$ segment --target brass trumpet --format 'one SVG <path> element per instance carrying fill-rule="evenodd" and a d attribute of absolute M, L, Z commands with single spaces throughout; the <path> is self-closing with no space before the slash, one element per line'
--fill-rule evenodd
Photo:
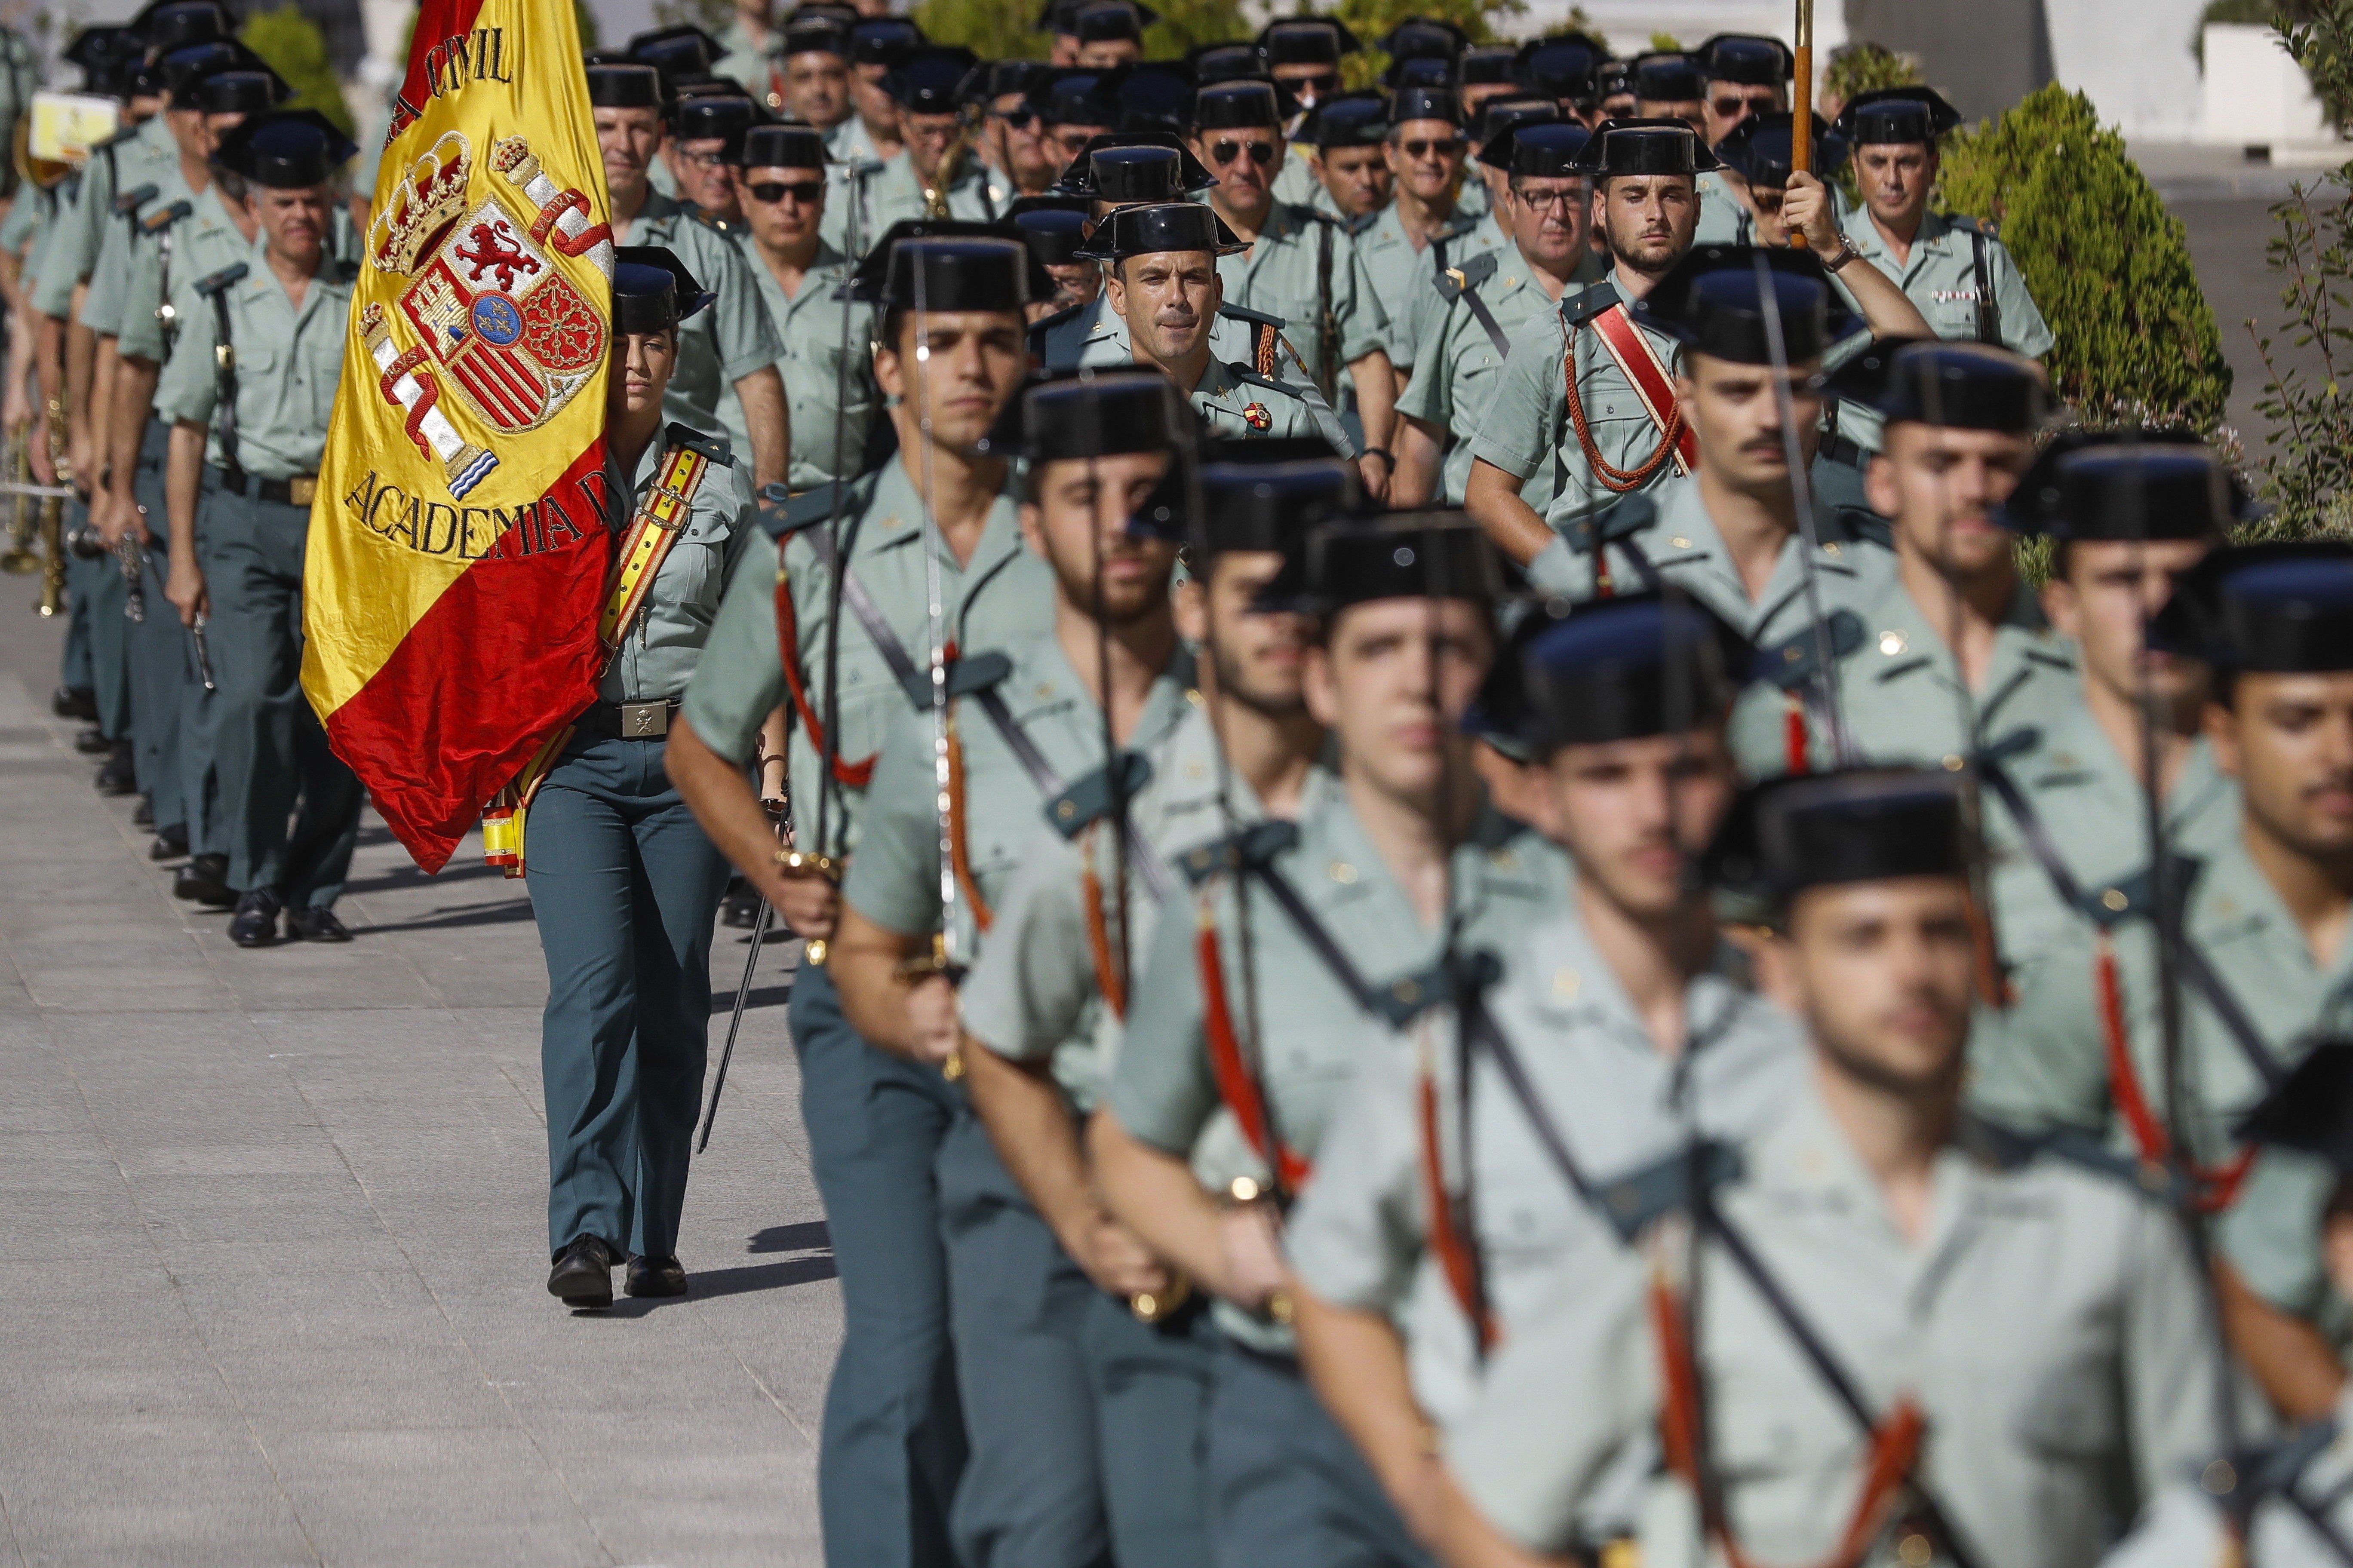
<path fill-rule="evenodd" d="M 925 186 L 923 192 L 926 216 L 936 221 L 950 218 L 948 193 L 958 181 L 972 153 L 978 132 L 978 125 L 967 113 L 960 122 L 955 137 L 944 153 L 934 171 L 935 184 Z"/>

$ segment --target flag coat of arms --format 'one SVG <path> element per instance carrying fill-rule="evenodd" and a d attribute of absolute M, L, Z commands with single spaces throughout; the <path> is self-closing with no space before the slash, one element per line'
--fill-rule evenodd
<path fill-rule="evenodd" d="M 305 571 L 304 688 L 337 752 L 358 774 L 396 836 L 427 871 L 439 869 L 491 796 L 592 697 L 604 658 L 596 626 L 610 562 L 603 438 L 614 247 L 573 7 L 540 0 L 425 0 L 385 147 L 353 305 L 351 334 L 311 516 Z"/>

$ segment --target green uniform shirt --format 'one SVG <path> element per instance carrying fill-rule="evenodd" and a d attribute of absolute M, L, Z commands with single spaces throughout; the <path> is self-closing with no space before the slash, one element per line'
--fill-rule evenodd
<path fill-rule="evenodd" d="M 881 927 L 910 936 L 941 931 L 941 839 L 933 714 L 901 713 L 887 740 L 870 790 L 860 847 L 842 889 L 845 901 Z M 978 704 L 966 697 L 950 704 L 963 753 L 963 823 L 969 867 L 979 897 L 994 910 L 1003 908 L 1009 884 L 1048 809 L 1048 800 Z M 1010 715 L 1066 789 L 1103 768 L 1103 753 L 1101 711 L 1054 637 L 1048 634 L 1006 650 L 1011 669 L 997 689 Z M 1151 752 L 1191 708 L 1185 693 L 1188 669 L 1171 669 L 1157 680 L 1126 744 Z M 987 952 L 969 895 L 960 888 L 950 952 L 969 963 Z"/>
<path fill-rule="evenodd" d="M 669 247 L 701 285 L 717 296 L 711 306 L 681 323 L 680 350 L 665 401 L 665 416 L 693 429 L 725 433 L 732 449 L 748 465 L 754 449 L 735 383 L 778 360 L 783 352 L 749 262 L 735 241 L 671 197 L 650 191 L 636 219 L 625 226 L 616 222 L 616 245 Z"/>
<path fill-rule="evenodd" d="M 245 258 L 253 242 L 245 238 L 214 184 L 194 198 L 190 214 L 169 226 L 171 247 L 168 262 L 159 237 L 139 246 L 132 254 L 119 328 L 118 353 L 162 364 L 168 353 L 167 327 L 157 312 L 168 291 L 174 326 L 198 310 L 209 310 L 211 306 L 195 292 L 194 284 Z"/>
<path fill-rule="evenodd" d="M 1331 1121 L 1359 1067 L 1392 1053 L 1410 1057 L 1419 1023 L 1400 1029 L 1366 1010 L 1256 878 L 1248 886 L 1249 954 L 1240 945 L 1243 924 L 1232 879 L 1220 872 L 1163 914 L 1131 1006 L 1108 1097 L 1110 1109 L 1128 1133 L 1168 1154 L 1187 1160 L 1205 1188 L 1222 1194 L 1238 1176 L 1267 1185 L 1271 1174 L 1220 1099 L 1208 1051 L 1196 941 L 1203 900 L 1218 929 L 1226 996 L 1242 1050 L 1262 1041 L 1259 1077 L 1276 1127 L 1286 1144 L 1310 1162 L 1324 1157 Z M 1430 982 L 1443 944 L 1443 931 L 1425 926 L 1357 821 L 1343 787 L 1335 786 L 1303 805 L 1294 839 L 1271 861 L 1366 984 L 1385 994 Z M 1452 858 L 1458 952 L 1512 951 L 1522 932 L 1560 907 L 1567 895 L 1568 866 L 1560 852 L 1531 829 L 1487 809 Z M 1290 1349 L 1290 1331 L 1219 1302 L 1219 1324 L 1245 1343 L 1272 1352 Z"/>
<path fill-rule="evenodd" d="M 1311 373 L 1319 365 L 1324 336 L 1322 322 L 1321 259 L 1328 246 L 1328 301 L 1337 333 L 1335 362 L 1341 369 L 1386 344 L 1390 331 L 1389 316 L 1366 274 L 1354 241 L 1337 223 L 1316 216 L 1305 207 L 1277 202 L 1271 209 L 1254 243 L 1246 250 L 1218 258 L 1226 303 L 1282 320 L 1284 337 Z"/>
<path fill-rule="evenodd" d="M 775 606 L 776 548 L 765 530 L 756 530 L 744 565 L 731 583 L 681 712 L 701 740 L 733 762 L 747 760 L 764 719 L 787 699 Z M 927 671 L 932 646 L 923 510 L 902 453 L 853 484 L 842 523 L 849 566 L 917 669 Z M 967 565 L 937 547 L 946 634 L 961 649 L 986 650 L 1024 642 L 1050 629 L 1053 582 L 1050 568 L 1022 545 L 1014 499 L 1008 491 L 995 502 Z M 835 692 L 839 757 L 847 765 L 875 756 L 911 703 L 854 612 L 845 605 L 838 639 L 839 671 Z M 832 578 L 807 536 L 788 535 L 786 559 L 806 699 L 823 721 Z M 818 750 L 803 728 L 788 749 L 789 784 L 798 826 L 814 834 L 822 769 Z M 827 853 L 846 854 L 856 846 L 865 790 L 837 784 L 828 810 Z M 818 493 L 795 503 L 829 519 L 830 493 Z"/>
<path fill-rule="evenodd" d="M 1124 319 L 1112 309 L 1106 289 L 1087 304 L 1071 307 L 1032 323 L 1029 340 L 1043 369 L 1060 370 L 1087 366 L 1124 366 L 1133 363 L 1133 347 Z M 1212 358 L 1228 363 L 1254 363 L 1256 324 L 1249 318 L 1223 307 L 1210 331 Z M 1287 354 L 1283 357 L 1290 374 L 1304 374 Z"/>
<path fill-rule="evenodd" d="M 1613 593 L 1635 593 L 1648 586 L 1638 560 L 1714 612 L 1757 646 L 1775 645 L 1810 630 L 1813 625 L 1807 588 L 1807 552 L 1800 534 L 1787 538 L 1764 592 L 1753 599 L 1710 516 L 1696 481 L 1630 497 L 1599 518 L 1579 525 L 1575 535 L 1548 545 L 1528 564 L 1529 581 L 1546 593 L 1577 601 L 1593 596 L 1597 587 L 1591 536 L 1596 529 L 1605 537 Z M 1883 546 L 1854 532 L 1841 515 L 1818 510 L 1812 565 L 1826 616 L 1873 600 L 1894 576 L 1892 555 Z"/>
<path fill-rule="evenodd" d="M 1271 184 L 1271 193 L 1279 203 L 1312 207 L 1320 193 L 1329 202 L 1328 194 L 1310 165 L 1305 144 L 1290 141 L 1286 135 L 1284 162 Z"/>
<path fill-rule="evenodd" d="M 1562 350 L 1557 306 L 1537 281 L 1514 246 L 1498 254 L 1495 269 L 1472 287 L 1506 338 L 1506 348 L 1499 350 L 1466 300 L 1459 298 L 1428 316 L 1422 347 L 1411 357 L 1413 372 L 1397 403 L 1398 412 L 1448 431 L 1440 480 L 1443 503 L 1460 507 L 1465 494 L 1474 451 L 1475 416 L 1486 406 L 1512 349 L 1534 342 L 1557 365 Z M 1524 478 L 1521 494 L 1541 516 L 1552 499 L 1553 465 L 1539 462 Z M 1458 267 L 1467 267 L 1475 258 L 1451 254 L 1448 258 Z"/>
<path fill-rule="evenodd" d="M 2056 341 L 2007 248 L 1970 217 L 1926 212 L 1905 259 L 1900 264 L 1864 206 L 1844 215 L 1841 226 L 1851 247 L 1900 286 L 1940 338 L 1972 341 L 1978 335 L 1976 247 L 1981 233 L 1987 270 L 1999 314 L 2001 343 L 2026 357 L 2041 359 Z M 1838 432 L 1871 452 L 1880 449 L 1884 420 L 1874 411 L 1855 404 L 1840 405 Z M 1855 301 L 1841 285 L 1851 309 Z"/>
<path fill-rule="evenodd" d="M 1449 265 L 1461 265 L 1463 242 L 1477 224 L 1458 215 L 1435 231 L 1422 248 L 1412 244 L 1393 201 L 1352 232 L 1352 237 L 1374 297 L 1382 302 L 1391 324 L 1385 346 L 1400 376 L 1417 363 L 1417 352 L 1430 322 L 1445 311 L 1445 301 L 1440 297 L 1434 279 L 1441 254 Z"/>
<path fill-rule="evenodd" d="M 164 163 L 177 163 L 178 151 L 159 114 L 93 148 L 69 203 L 61 211 L 30 300 L 36 311 L 63 321 L 70 310 L 72 288 L 90 277 L 104 239 L 107 222 L 121 223 L 111 211 L 117 191 L 134 189 L 147 182 Z"/>
<path fill-rule="evenodd" d="M 1741 1173 L 1715 1200 L 1875 1415 L 1909 1397 L 1926 1418 L 1917 1473 L 1981 1563 L 2010 1568 L 2076 1568 L 2099 1562 L 2128 1529 L 2145 1548 L 2210 1539 L 2215 1517 L 2199 1500 L 2196 1478 L 2221 1445 L 2222 1368 L 2178 1221 L 2127 1178 L 2065 1161 L 1978 1126 L 1989 1153 L 1948 1146 L 1934 1158 L 1928 1235 L 1915 1245 L 1896 1228 L 1881 1190 L 1810 1082 L 1740 1153 Z M 1653 1432 L 1661 1382 L 1641 1258 L 1620 1252 L 1616 1268 L 1592 1271 L 1546 1321 L 1507 1341 L 1490 1364 L 1480 1404 L 1447 1436 L 1449 1467 L 1488 1520 L 1539 1549 L 1564 1546 L 1582 1500 L 1618 1451 Z M 1699 1253 L 1697 1344 L 1711 1451 L 1733 1535 L 1757 1562 L 1794 1563 L 1832 1557 L 1867 1468 L 1868 1437 L 1746 1273 L 1717 1242 Z M 1694 1501 L 1679 1482 L 1661 1480 L 1642 1524 L 1641 1561 L 1680 1568 L 1715 1560 L 1700 1541 Z M 1862 1560 L 1892 1568 L 1908 1525 L 1898 1519 Z"/>
<path fill-rule="evenodd" d="M 142 159 L 118 158 L 118 190 L 127 195 L 153 186 L 153 192 L 129 216 L 107 211 L 79 320 L 99 336 L 119 336 L 126 311 L 138 307 L 131 296 L 131 282 L 140 254 L 157 248 L 156 237 L 140 232 L 138 223 L 195 195 L 186 182 L 175 142 L 165 135 L 162 150 Z M 144 307 L 152 312 L 155 301 L 150 300 Z"/>
<path fill-rule="evenodd" d="M 1307 397 L 1306 389 L 1218 361 L 1212 357 L 1188 399 L 1209 434 L 1220 439 L 1322 435 L 1344 457 L 1355 457 L 1356 448 L 1328 408 L 1319 410 Z"/>
<path fill-rule="evenodd" d="M 712 462 L 691 497 L 688 524 L 670 549 L 639 610 L 605 670 L 598 686 L 598 700 L 612 703 L 675 699 L 686 689 L 714 625 L 728 582 L 744 560 L 754 528 L 748 477 L 739 465 Z M 626 532 L 636 508 L 656 486 L 669 441 L 697 438 L 697 434 L 673 426 L 646 447 L 632 476 L 620 471 L 608 456 L 607 480 L 615 503 L 608 522 L 618 539 Z"/>
<path fill-rule="evenodd" d="M 0 217 L 0 249 L 22 260 L 29 258 L 47 226 L 53 221 L 57 204 L 57 193 L 23 183 L 4 217 Z"/>
<path fill-rule="evenodd" d="M 222 291 L 235 357 L 238 465 L 250 475 L 273 479 L 317 473 L 346 347 L 353 287 L 341 264 L 326 259 L 305 289 L 299 308 L 269 268 L 259 237 L 245 257 L 249 271 Z M 216 415 L 218 318 L 213 300 L 204 300 L 187 312 L 160 376 L 153 404 L 157 416 L 168 421 L 183 420 L 208 426 L 206 462 L 225 468 Z"/>
<path fill-rule="evenodd" d="M 928 216 L 923 183 L 913 167 L 911 155 L 903 149 L 881 164 L 881 169 L 851 187 L 838 185 L 828 195 L 827 209 L 820 220 L 820 231 L 828 244 L 838 250 L 847 250 L 852 203 L 863 203 L 859 207 L 860 245 L 869 247 L 894 224 Z M 977 164 L 968 163 L 948 194 L 949 216 L 970 221 L 993 221 L 987 184 Z M 844 125 L 859 125 L 858 139 L 871 149 L 855 115 Z"/>
<path fill-rule="evenodd" d="M 871 349 L 875 316 L 871 306 L 844 301 L 835 295 L 850 272 L 846 258 L 821 241 L 797 295 L 789 299 L 746 235 L 744 250 L 772 325 L 784 345 L 776 365 L 784 384 L 792 436 L 792 456 L 786 486 L 795 493 L 810 489 L 838 477 L 833 470 L 838 449 L 842 467 L 852 474 L 858 469 L 869 424 L 879 404 Z"/>
<path fill-rule="evenodd" d="M 1796 1022 L 1731 979 L 1740 966 L 1730 947 L 1686 989 L 1689 1058 L 1662 1056 L 1609 966 L 1591 944 L 1573 908 L 1554 913 L 1506 952 L 1505 976 L 1488 1000 L 1500 1034 L 1514 1048 L 1584 1176 L 1599 1187 L 1658 1163 L 1683 1147 L 1694 1122 L 1711 1138 L 1732 1142 L 1752 1135 L 1797 1090 L 1806 1060 Z M 1430 1209 L 1416 1052 L 1398 1050 L 1367 1058 L 1327 1130 L 1315 1183 L 1292 1217 L 1287 1249 L 1294 1268 L 1321 1299 L 1391 1317 L 1406 1336 L 1415 1394 L 1424 1414 L 1443 1427 L 1470 1404 L 1481 1377 L 1471 1328 L 1430 1245 Z M 1577 1194 L 1491 1059 L 1482 1057 L 1473 1084 L 1470 1188 L 1488 1305 L 1504 1337 L 1543 1317 L 1561 1292 L 1576 1290 L 1594 1252 L 1623 1249 L 1616 1224 Z M 1434 1052 L 1429 1064 L 1451 1170 L 1460 1173 L 1461 1079 L 1453 1052 Z"/>
<path fill-rule="evenodd" d="M 2183 921 L 2183 938 L 2204 958 L 2273 1060 L 2284 1071 L 2319 1038 L 2341 1035 L 2353 1021 L 2353 942 L 2325 968 L 2315 960 L 2300 926 L 2240 842 L 2232 840 L 2193 875 Z M 1972 1094 L 1991 1114 L 2027 1126 L 2060 1125 L 2105 1133 L 2119 1151 L 2135 1151 L 2114 1097 L 2096 996 L 2093 942 L 2078 932 L 2032 968 L 2005 1031 L 1976 1058 Z M 2269 1147 L 2259 1154 L 2236 1203 L 2215 1219 L 2213 1237 L 2253 1289 L 2283 1310 L 2311 1319 L 2336 1318 L 2317 1246 L 2323 1205 L 2335 1182 L 2332 1171 L 2316 1157 Z M 2238 1152 L 2234 1127 L 2263 1096 L 2265 1083 L 2209 1003 L 2186 981 L 2179 983 L 2187 1127 L 2176 1134 L 2190 1158 L 2205 1167 L 2225 1164 Z M 2111 930 L 2130 1047 L 2143 1097 L 2161 1118 L 2166 1101 L 2158 959 L 2145 879 L 2119 887 L 2129 913 Z"/>
<path fill-rule="evenodd" d="M 725 52 L 714 67 L 716 73 L 741 83 L 756 100 L 774 110 L 782 110 L 780 86 L 784 66 L 782 30 L 771 27 L 765 42 L 755 46 L 739 16 L 719 34 L 719 41 Z"/>

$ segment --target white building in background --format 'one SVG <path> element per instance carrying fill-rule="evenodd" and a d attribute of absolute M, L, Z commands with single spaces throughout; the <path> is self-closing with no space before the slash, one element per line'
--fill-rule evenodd
<path fill-rule="evenodd" d="M 1720 32 L 1753 33 L 1793 41 L 1795 16 L 1794 0 L 1583 0 L 1583 8 L 1614 52 L 1626 57 L 1647 49 L 1652 34 L 1664 31 L 1689 47 Z M 1530 0 L 1527 14 L 1513 21 L 1514 30 L 1531 37 L 1562 28 L 1572 8 L 1572 0 Z M 1847 41 L 1848 32 L 1842 0 L 1818 0 L 1815 20 L 1817 57 L 1826 59 L 1829 50 Z"/>

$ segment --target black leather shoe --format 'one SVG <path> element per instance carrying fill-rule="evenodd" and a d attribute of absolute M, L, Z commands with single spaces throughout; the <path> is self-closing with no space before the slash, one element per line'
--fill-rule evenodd
<path fill-rule="evenodd" d="M 628 1262 L 624 1289 L 631 1298 L 672 1298 L 685 1296 L 688 1291 L 687 1273 L 677 1258 L 650 1258 L 632 1256 Z"/>
<path fill-rule="evenodd" d="M 276 893 L 267 888 L 245 891 L 237 900 L 235 915 L 228 929 L 229 939 L 241 947 L 252 948 L 273 943 L 278 940 L 281 903 Z"/>
<path fill-rule="evenodd" d="M 112 744 L 94 723 L 77 732 L 73 744 L 76 750 L 85 755 L 104 755 L 112 750 Z"/>
<path fill-rule="evenodd" d="M 160 828 L 148 848 L 150 860 L 159 862 L 180 858 L 186 856 L 190 849 L 185 825 L 174 824 Z"/>
<path fill-rule="evenodd" d="M 230 908 L 238 902 L 238 895 L 226 885 L 227 858 L 218 854 L 201 854 L 195 856 L 176 871 L 173 888 L 174 898 L 183 900 L 197 902 L 208 908 Z"/>
<path fill-rule="evenodd" d="M 730 929 L 751 930 L 757 924 L 761 896 L 755 891 L 747 887 L 730 891 L 723 902 L 720 923 Z"/>
<path fill-rule="evenodd" d="M 152 794 L 142 794 L 133 814 L 132 826 L 142 828 L 153 828 L 154 825 L 154 811 Z"/>
<path fill-rule="evenodd" d="M 352 942 L 352 934 L 330 909 L 321 908 L 289 909 L 286 912 L 287 934 L 289 939 L 339 943 Z"/>
<path fill-rule="evenodd" d="M 58 718 L 94 722 L 97 717 L 94 689 L 87 687 L 76 688 L 60 686 L 52 695 L 52 711 Z"/>
<path fill-rule="evenodd" d="M 116 743 L 107 762 L 100 768 L 94 782 L 97 792 L 104 797 L 121 797 L 136 793 L 135 763 L 132 742 L 126 741 Z"/>
<path fill-rule="evenodd" d="M 597 1237 L 584 1235 L 555 1256 L 548 1282 L 548 1291 L 576 1310 L 609 1307 L 613 1298 L 610 1269 L 617 1259 L 614 1249 Z"/>

